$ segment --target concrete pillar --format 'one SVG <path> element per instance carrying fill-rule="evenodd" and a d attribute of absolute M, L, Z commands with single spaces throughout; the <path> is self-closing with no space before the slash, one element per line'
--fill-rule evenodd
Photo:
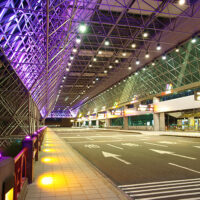
<path fill-rule="evenodd" d="M 96 127 L 99 128 L 99 120 L 97 118 L 96 123 Z"/>
<path fill-rule="evenodd" d="M 154 126 L 154 131 L 159 131 L 160 130 L 160 126 L 159 121 L 160 120 L 159 117 L 159 113 L 155 113 L 153 114 Z"/>
<path fill-rule="evenodd" d="M 160 127 L 160 131 L 165 131 L 165 113 L 160 113 L 159 116 L 160 114 L 159 121 Z"/>
<path fill-rule="evenodd" d="M 92 127 L 92 120 L 89 120 L 89 127 Z"/>
<path fill-rule="evenodd" d="M 128 117 L 125 117 L 124 115 L 123 120 L 123 129 L 127 130 L 128 128 Z"/>

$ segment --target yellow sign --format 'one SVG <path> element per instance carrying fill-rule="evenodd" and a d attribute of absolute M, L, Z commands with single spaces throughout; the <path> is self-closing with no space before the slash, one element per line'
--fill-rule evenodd
<path fill-rule="evenodd" d="M 5 200 L 13 200 L 13 191 L 14 191 L 12 187 L 5 195 Z"/>

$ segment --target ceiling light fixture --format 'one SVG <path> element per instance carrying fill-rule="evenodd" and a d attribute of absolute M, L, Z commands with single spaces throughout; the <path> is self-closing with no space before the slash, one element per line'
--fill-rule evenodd
<path fill-rule="evenodd" d="M 77 52 L 77 48 L 75 47 L 74 46 L 72 51 L 75 53 Z"/>
<path fill-rule="evenodd" d="M 136 61 L 136 65 L 139 65 L 140 63 L 141 62 L 137 59 Z"/>
<path fill-rule="evenodd" d="M 145 58 L 149 58 L 150 56 L 151 55 L 147 52 L 146 51 Z"/>
<path fill-rule="evenodd" d="M 146 38 L 148 37 L 148 32 L 143 32 L 143 37 Z"/>
<path fill-rule="evenodd" d="M 70 56 L 70 60 L 73 60 L 74 58 L 75 57 L 71 54 Z"/>
<path fill-rule="evenodd" d="M 134 48 L 136 48 L 136 43 L 132 43 L 131 47 Z"/>
<path fill-rule="evenodd" d="M 127 54 L 126 52 L 123 52 L 122 55 L 123 56 L 125 57 Z"/>
<path fill-rule="evenodd" d="M 129 66 L 128 69 L 129 70 L 131 70 L 133 68 Z"/>
<path fill-rule="evenodd" d="M 80 36 L 77 36 L 76 39 L 76 43 L 79 44 L 81 43 L 81 39 Z"/>
<path fill-rule="evenodd" d="M 160 51 L 162 48 L 160 44 L 158 42 L 156 49 L 158 51 Z"/>
<path fill-rule="evenodd" d="M 179 5 L 183 5 L 187 2 L 185 0 L 179 0 Z"/>
<path fill-rule="evenodd" d="M 110 43 L 107 39 L 104 44 L 107 46 L 111 45 L 110 44 Z"/>
<path fill-rule="evenodd" d="M 102 51 L 100 51 L 97 53 L 101 55 L 102 53 Z"/>
<path fill-rule="evenodd" d="M 79 32 L 81 33 L 85 33 L 87 30 L 87 25 L 85 23 L 81 23 L 79 26 Z"/>
<path fill-rule="evenodd" d="M 178 52 L 181 50 L 178 48 L 176 48 L 175 51 Z"/>
<path fill-rule="evenodd" d="M 116 58 L 115 63 L 119 63 L 119 60 L 117 59 Z"/>
<path fill-rule="evenodd" d="M 192 38 L 191 43 L 194 43 L 192 44 L 196 43 L 197 39 L 196 41 L 196 38 Z"/>
<path fill-rule="evenodd" d="M 90 65 L 89 63 L 89 67 L 92 67 L 91 63 Z"/>
<path fill-rule="evenodd" d="M 68 62 L 68 66 L 71 66 L 71 64 L 72 63 Z"/>
<path fill-rule="evenodd" d="M 96 56 L 95 58 L 94 56 L 93 61 L 96 62 L 97 60 Z"/>
<path fill-rule="evenodd" d="M 112 65 L 109 65 L 109 69 L 112 69 Z"/>
<path fill-rule="evenodd" d="M 162 60 L 166 60 L 167 56 L 166 58 L 166 55 L 163 55 L 162 58 Z"/>

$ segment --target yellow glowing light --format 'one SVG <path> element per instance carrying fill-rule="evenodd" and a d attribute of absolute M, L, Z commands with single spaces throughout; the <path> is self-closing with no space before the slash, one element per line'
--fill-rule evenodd
<path fill-rule="evenodd" d="M 43 152 L 55 152 L 55 149 L 43 149 Z"/>
<path fill-rule="evenodd" d="M 45 177 L 41 179 L 41 184 L 44 185 L 52 185 L 53 183 L 53 178 L 51 177 Z"/>
<path fill-rule="evenodd" d="M 37 183 L 40 188 L 45 189 L 49 189 L 53 187 L 54 188 L 61 188 L 65 187 L 67 183 L 66 180 L 65 176 L 63 176 L 63 174 L 59 172 L 54 172 L 56 173 L 51 174 L 53 173 L 48 173 L 44 174 L 38 178 L 38 179 Z"/>
<path fill-rule="evenodd" d="M 5 200 L 13 200 L 13 191 L 14 191 L 12 187 L 6 194 L 5 196 Z"/>
<path fill-rule="evenodd" d="M 56 165 L 54 164 L 59 164 L 59 160 L 57 158 L 53 157 L 43 157 L 41 160 L 41 162 L 48 164 L 53 164 Z M 63 161 L 62 162 L 63 164 Z"/>
<path fill-rule="evenodd" d="M 52 147 L 53 146 L 57 146 L 55 144 L 47 143 L 48 144 L 44 144 L 44 146 Z"/>

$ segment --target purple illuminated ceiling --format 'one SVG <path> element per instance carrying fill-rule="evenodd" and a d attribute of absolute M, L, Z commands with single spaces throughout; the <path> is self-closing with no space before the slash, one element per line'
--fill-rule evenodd
<path fill-rule="evenodd" d="M 85 102 L 143 66 L 166 51 L 174 47 L 200 30 L 200 14 L 199 10 L 200 6 L 200 2 L 193 0 L 187 0 L 184 5 L 179 5 L 178 0 L 108 0 L 78 0 L 55 1 L 1 0 L 0 5 L 0 46 L 4 51 L 18 75 L 30 92 L 40 111 L 43 117 L 49 116 L 61 112 L 58 108 L 66 111 L 66 116 Z M 84 34 L 79 34 L 82 40 L 78 46 L 75 41 L 78 34 L 78 27 L 81 22 L 87 23 L 88 27 L 88 31 Z M 162 50 L 158 52 L 155 50 L 158 43 L 162 44 Z M 148 51 L 151 57 L 147 60 L 143 59 Z M 141 61 L 141 65 L 134 65 L 137 58 Z M 137 44 L 137 48 L 131 48 L 133 43 Z M 104 41 L 109 41 L 110 45 L 106 46 Z M 69 57 L 73 54 L 74 58 L 71 62 Z M 146 32 L 148 33 L 148 37 L 142 36 Z M 127 70 L 128 66 L 132 66 L 132 70 Z M 75 46 L 78 52 L 72 51 Z M 96 62 L 93 61 L 94 57 L 98 58 Z M 69 60 L 72 65 L 68 65 Z"/>

